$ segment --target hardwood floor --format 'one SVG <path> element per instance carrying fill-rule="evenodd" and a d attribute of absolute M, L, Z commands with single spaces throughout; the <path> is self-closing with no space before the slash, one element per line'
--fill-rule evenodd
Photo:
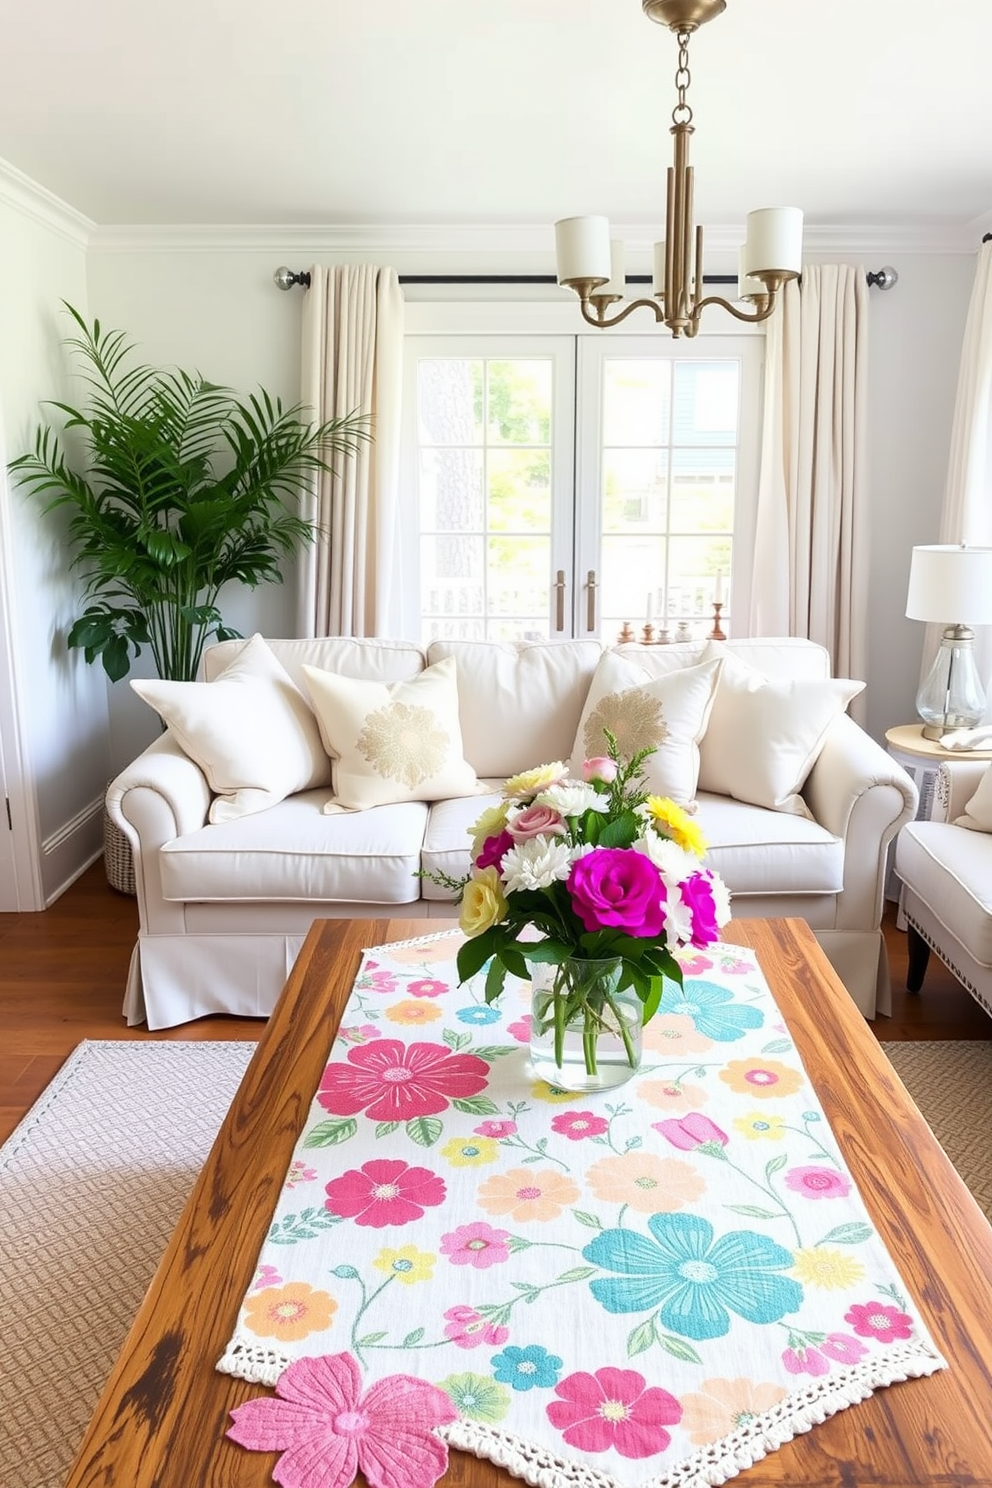
<path fill-rule="evenodd" d="M 74 1048 L 82 1039 L 128 1039 L 145 1040 L 258 1039 L 262 1020 L 214 1017 L 155 1033 L 125 1026 L 120 1010 L 129 960 L 137 932 L 137 902 L 110 889 L 99 860 L 46 912 L 34 914 L 0 914 L 0 1141 L 8 1135 Z M 883 926 L 888 948 L 893 987 L 893 1016 L 876 1019 L 871 1028 L 879 1040 L 920 1039 L 992 1039 L 992 1021 L 933 955 L 921 995 L 906 994 L 906 936 L 896 929 L 894 906 L 889 906 Z"/>

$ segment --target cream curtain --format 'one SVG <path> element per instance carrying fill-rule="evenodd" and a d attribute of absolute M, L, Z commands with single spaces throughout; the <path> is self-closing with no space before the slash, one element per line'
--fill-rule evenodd
<path fill-rule="evenodd" d="M 751 634 L 804 636 L 829 650 L 834 675 L 864 679 L 867 665 L 866 616 L 868 598 L 867 385 L 868 290 L 865 268 L 851 265 L 805 265 L 801 285 L 794 281 L 785 286 L 782 303 L 767 323 L 762 442 L 750 624 Z M 851 715 L 864 722 L 864 694 L 851 704 Z"/>
<path fill-rule="evenodd" d="M 319 423 L 357 411 L 372 414 L 372 437 L 352 459 L 336 459 L 334 475 L 320 474 L 306 514 L 317 528 L 317 540 L 300 556 L 299 635 L 383 636 L 401 634 L 402 572 L 399 550 L 398 497 L 404 302 L 396 270 L 369 265 L 313 267 L 303 310 L 302 397 Z"/>
<path fill-rule="evenodd" d="M 951 435 L 950 451 L 938 540 L 942 543 L 961 543 L 971 546 L 992 546 L 992 241 L 982 244 L 967 317 Z M 978 627 L 974 647 L 975 661 L 992 705 L 992 627 Z M 922 662 L 921 681 L 928 673 L 941 638 L 941 626 L 927 626 Z"/>

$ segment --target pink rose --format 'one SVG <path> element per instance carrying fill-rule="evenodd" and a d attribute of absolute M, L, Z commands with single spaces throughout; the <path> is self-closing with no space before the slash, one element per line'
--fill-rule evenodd
<path fill-rule="evenodd" d="M 611 784 L 616 777 L 618 769 L 617 763 L 609 757 L 593 757 L 584 761 L 582 767 L 583 779 L 587 782 L 600 781 L 607 784 Z"/>
<path fill-rule="evenodd" d="M 508 821 L 507 831 L 513 841 L 523 841 L 541 835 L 561 835 L 567 830 L 560 814 L 548 806 L 536 803 L 529 806 Z"/>
<path fill-rule="evenodd" d="M 708 946 L 718 939 L 719 930 L 715 902 L 710 878 L 706 871 L 694 873 L 679 885 L 682 899 L 691 912 L 692 924 L 692 944 L 696 947 Z"/>
<path fill-rule="evenodd" d="M 493 836 L 486 839 L 481 850 L 475 860 L 475 868 L 484 869 L 490 866 L 499 867 L 504 854 L 513 844 L 513 839 L 505 829 L 497 836 Z"/>
<path fill-rule="evenodd" d="M 658 870 L 649 858 L 633 849 L 597 848 L 575 861 L 566 882 L 574 911 L 588 932 L 617 927 L 636 939 L 660 936 L 665 926 L 665 888 Z"/>

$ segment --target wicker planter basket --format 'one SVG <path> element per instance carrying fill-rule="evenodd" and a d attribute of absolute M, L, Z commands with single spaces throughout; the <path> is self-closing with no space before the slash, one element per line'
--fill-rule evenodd
<path fill-rule="evenodd" d="M 131 845 L 121 828 L 111 818 L 105 808 L 103 824 L 103 834 L 105 869 L 108 884 L 119 893 L 136 896 L 136 886 L 132 850 Z"/>

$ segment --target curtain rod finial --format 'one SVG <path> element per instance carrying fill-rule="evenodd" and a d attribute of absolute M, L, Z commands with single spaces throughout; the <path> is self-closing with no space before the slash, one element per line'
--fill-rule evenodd
<path fill-rule="evenodd" d="M 296 273 L 283 265 L 276 270 L 273 276 L 273 280 L 277 287 L 285 291 L 290 289 L 298 283 L 306 288 L 310 288 L 311 276 L 308 270 Z"/>

